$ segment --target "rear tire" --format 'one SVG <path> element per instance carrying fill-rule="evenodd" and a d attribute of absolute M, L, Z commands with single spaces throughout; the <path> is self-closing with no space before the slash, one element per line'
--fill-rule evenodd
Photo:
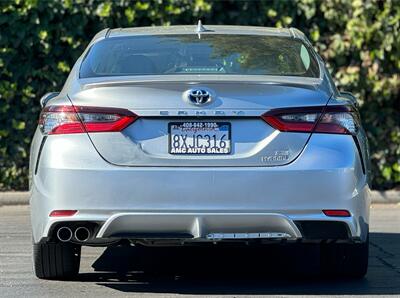
<path fill-rule="evenodd" d="M 321 249 L 321 265 L 322 273 L 331 276 L 341 278 L 351 278 L 358 279 L 362 278 L 367 274 L 368 264 L 369 237 L 367 237 L 366 241 L 362 243 L 356 243 L 348 244 L 350 243 L 332 244 L 322 244 Z"/>
<path fill-rule="evenodd" d="M 33 244 L 33 262 L 35 275 L 41 279 L 53 279 L 66 280 L 75 278 L 79 272 L 81 250 L 81 246 L 68 243 L 48 243 L 44 244 Z"/>

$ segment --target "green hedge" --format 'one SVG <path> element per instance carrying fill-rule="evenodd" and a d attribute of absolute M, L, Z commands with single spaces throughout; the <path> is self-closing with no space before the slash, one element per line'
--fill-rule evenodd
<path fill-rule="evenodd" d="M 105 27 L 117 27 L 180 24 L 194 24 L 199 17 L 203 17 L 206 24 L 224 24 L 296 27 L 307 34 L 326 61 L 341 89 L 354 92 L 360 102 L 363 121 L 369 136 L 374 176 L 373 188 L 382 189 L 400 186 L 400 102 L 399 98 L 400 40 L 399 30 L 400 16 L 400 1 L 388 1 L 349 0 L 315 1 L 310 0 L 288 1 L 209 1 L 205 0 L 131 1 L 118 0 L 102 2 L 96 1 L 12 1 L 2 0 L 0 4 L 0 190 L 27 189 L 27 178 L 30 141 L 37 123 L 40 96 L 49 91 L 60 90 L 71 67 L 94 34 Z"/>

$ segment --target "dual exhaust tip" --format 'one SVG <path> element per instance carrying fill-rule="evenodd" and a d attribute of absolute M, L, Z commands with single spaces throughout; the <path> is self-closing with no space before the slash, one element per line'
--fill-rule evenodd
<path fill-rule="evenodd" d="M 91 237 L 91 233 L 89 229 L 83 226 L 76 228 L 74 232 L 69 227 L 63 226 L 64 227 L 60 227 L 57 231 L 57 238 L 62 242 L 67 242 L 72 240 L 72 238 L 80 242 L 86 242 Z"/>

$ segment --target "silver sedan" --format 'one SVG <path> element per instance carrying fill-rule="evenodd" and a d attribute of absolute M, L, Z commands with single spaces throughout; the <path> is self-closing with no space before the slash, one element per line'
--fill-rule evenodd
<path fill-rule="evenodd" d="M 105 246 L 126 243 L 143 246 L 192 245 L 267 245 L 271 243 L 320 243 L 321 265 L 324 273 L 360 278 L 367 272 L 369 217 L 369 161 L 367 140 L 360 121 L 356 100 L 350 93 L 338 91 L 323 61 L 303 34 L 296 29 L 284 29 L 232 26 L 178 26 L 103 30 L 96 35 L 76 62 L 61 92 L 53 92 L 41 97 L 42 110 L 31 148 L 30 165 L 31 214 L 33 234 L 34 268 L 37 278 L 66 279 L 75 277 L 79 271 L 81 245 Z"/>

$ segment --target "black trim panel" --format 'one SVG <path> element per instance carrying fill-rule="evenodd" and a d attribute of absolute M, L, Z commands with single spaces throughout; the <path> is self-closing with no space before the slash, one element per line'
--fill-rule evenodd
<path fill-rule="evenodd" d="M 348 226 L 345 222 L 337 221 L 296 221 L 295 223 L 302 235 L 305 240 L 347 240 L 351 238 L 351 234 Z"/>
<path fill-rule="evenodd" d="M 42 139 L 39 149 L 37 159 L 36 161 L 34 174 L 36 175 L 38 171 L 38 168 L 41 156 L 42 151 L 45 143 L 47 139 L 47 136 L 44 136 Z"/>

